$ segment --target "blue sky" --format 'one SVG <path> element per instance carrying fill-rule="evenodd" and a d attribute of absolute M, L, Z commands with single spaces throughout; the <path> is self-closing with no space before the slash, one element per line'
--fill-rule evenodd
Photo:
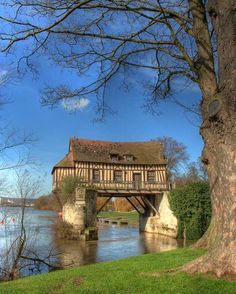
<path fill-rule="evenodd" d="M 5 90 L 4 94 L 12 100 L 13 102 L 6 106 L 2 113 L 5 119 L 15 126 L 27 132 L 33 132 L 38 139 L 32 148 L 32 152 L 34 156 L 40 164 L 36 172 L 41 175 L 47 174 L 40 193 L 47 193 L 51 191 L 51 168 L 67 154 L 69 138 L 76 137 L 91 139 L 117 141 L 144 141 L 153 139 L 159 136 L 169 136 L 185 144 L 189 153 L 191 161 L 196 161 L 200 155 L 203 145 L 202 140 L 199 134 L 199 129 L 191 123 L 192 119 L 184 113 L 183 109 L 168 100 L 159 105 L 160 115 L 153 115 L 143 109 L 145 97 L 142 87 L 135 83 L 128 92 L 120 87 L 120 80 L 116 79 L 110 84 L 107 90 L 106 97 L 107 101 L 116 114 L 108 115 L 103 123 L 96 123 L 93 121 L 96 116 L 94 110 L 95 102 L 92 96 L 86 97 L 76 105 L 82 108 L 75 113 L 71 113 L 61 104 L 53 110 L 40 106 L 40 91 L 45 81 L 49 84 L 53 85 L 59 82 L 67 81 L 70 85 L 77 85 L 84 82 L 76 76 L 69 72 L 63 72 L 51 67 L 45 61 L 45 66 L 42 67 L 39 78 L 34 80 L 30 74 L 8 86 Z M 201 96 L 199 91 L 196 87 L 190 86 L 176 93 L 174 97 L 182 100 L 180 101 L 196 101 Z M 180 85 L 176 84 L 177 89 L 183 86 L 180 81 Z"/>

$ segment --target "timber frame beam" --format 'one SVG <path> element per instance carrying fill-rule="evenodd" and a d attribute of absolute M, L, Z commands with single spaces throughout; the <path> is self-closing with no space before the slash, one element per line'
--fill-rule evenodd
<path fill-rule="evenodd" d="M 138 213 L 141 214 L 141 212 L 139 210 L 131 200 L 127 197 L 125 197 L 127 200 Z"/>
<path fill-rule="evenodd" d="M 159 215 L 159 212 L 158 211 L 147 198 L 143 197 L 141 197 L 144 203 L 148 204 L 146 205 L 148 206 L 154 211 L 156 215 Z"/>
<path fill-rule="evenodd" d="M 137 196 L 134 196 L 135 199 L 144 210 L 145 211 L 146 207 L 145 209 L 145 204 L 140 201 Z"/>
<path fill-rule="evenodd" d="M 104 203 L 97 211 L 97 213 L 98 215 L 103 208 L 112 198 L 113 197 L 109 197 Z"/>

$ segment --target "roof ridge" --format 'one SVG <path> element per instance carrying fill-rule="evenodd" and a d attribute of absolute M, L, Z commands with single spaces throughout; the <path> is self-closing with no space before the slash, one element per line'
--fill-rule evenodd
<path fill-rule="evenodd" d="M 118 144 L 127 143 L 132 143 L 130 144 L 135 143 L 158 143 L 162 145 L 162 142 L 153 140 L 145 141 L 111 141 L 103 140 L 89 139 L 79 138 L 73 137 L 69 139 L 71 140 L 69 141 L 75 141 L 92 142 L 111 143 L 115 144 L 113 143 L 120 143 Z"/>

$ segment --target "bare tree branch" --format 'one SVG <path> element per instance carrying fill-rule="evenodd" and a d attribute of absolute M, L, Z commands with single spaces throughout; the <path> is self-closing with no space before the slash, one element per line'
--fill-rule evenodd
<path fill-rule="evenodd" d="M 201 66 L 201 59 L 198 53 L 204 54 L 201 42 L 196 42 L 196 35 L 192 1 L 150 0 L 139 0 L 117 1 L 111 0 L 101 1 L 95 0 L 79 1 L 59 1 L 49 2 L 45 0 L 38 3 L 27 1 L 12 1 L 7 6 L 14 10 L 8 15 L 0 15 L 0 20 L 6 25 L 6 29 L 0 32 L 1 51 L 9 54 L 13 48 L 17 49 L 18 45 L 24 48 L 20 63 L 24 61 L 31 71 L 35 68 L 30 60 L 41 54 L 46 54 L 53 62 L 65 68 L 73 69 L 76 73 L 83 74 L 97 71 L 94 80 L 72 90 L 68 85 L 46 86 L 41 101 L 43 105 L 55 106 L 59 101 L 72 98 L 77 98 L 96 93 L 98 101 L 105 94 L 105 89 L 114 76 L 121 74 L 122 70 L 132 68 L 156 71 L 156 80 L 152 86 L 150 106 L 155 102 L 171 95 L 174 91 L 173 82 L 177 79 L 189 79 L 194 83 L 199 83 L 199 70 Z M 202 39 L 207 41 L 209 61 L 211 58 L 211 45 L 206 35 Z M 212 71 L 215 62 L 211 60 L 212 64 L 208 70 Z M 29 49 L 30 44 L 34 45 Z"/>

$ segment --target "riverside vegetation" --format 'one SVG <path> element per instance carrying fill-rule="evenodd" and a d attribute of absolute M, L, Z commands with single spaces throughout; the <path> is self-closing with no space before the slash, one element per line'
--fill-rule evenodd
<path fill-rule="evenodd" d="M 196 240 L 201 238 L 206 231 L 209 226 L 211 218 L 211 201 L 210 197 L 209 184 L 203 180 L 198 182 L 193 182 L 187 183 L 183 186 L 172 190 L 169 195 L 169 200 L 171 208 L 178 220 L 178 238 L 183 239 Z"/>

